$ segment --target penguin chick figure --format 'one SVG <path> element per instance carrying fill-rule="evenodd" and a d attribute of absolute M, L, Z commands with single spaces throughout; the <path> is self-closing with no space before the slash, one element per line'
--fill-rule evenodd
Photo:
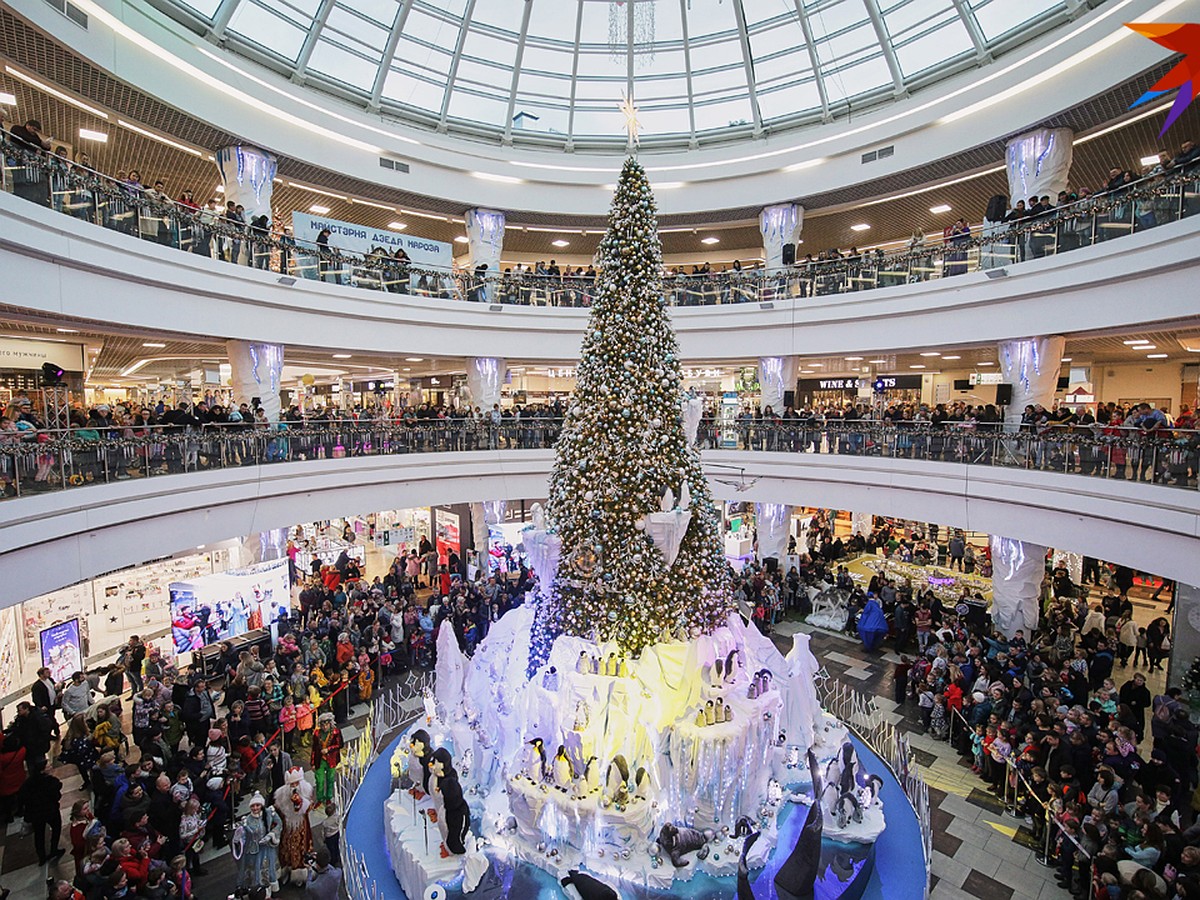
<path fill-rule="evenodd" d="M 553 771 L 555 784 L 561 788 L 569 788 L 574 780 L 574 772 L 572 764 L 568 756 L 564 745 L 560 745 L 553 760 Z"/>
<path fill-rule="evenodd" d="M 528 742 L 525 771 L 530 780 L 537 782 L 546 780 L 549 774 L 546 754 L 543 741 L 540 737 L 536 737 Z"/>

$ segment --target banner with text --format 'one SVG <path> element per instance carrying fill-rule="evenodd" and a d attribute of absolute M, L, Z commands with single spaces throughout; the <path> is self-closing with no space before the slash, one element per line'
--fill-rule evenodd
<path fill-rule="evenodd" d="M 404 249 L 414 267 L 449 270 L 453 263 L 452 244 L 422 237 L 293 211 L 292 216 L 293 235 L 302 248 L 315 244 L 320 232 L 327 227 L 330 231 L 329 246 L 350 253 L 364 255 L 381 246 L 391 255 L 398 249 Z"/>

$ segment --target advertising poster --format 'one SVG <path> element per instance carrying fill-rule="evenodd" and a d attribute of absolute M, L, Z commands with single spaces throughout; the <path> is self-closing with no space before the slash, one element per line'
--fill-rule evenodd
<path fill-rule="evenodd" d="M 75 672 L 84 670 L 80 633 L 80 620 L 72 619 L 42 630 L 40 634 L 41 664 L 50 669 L 50 678 L 56 682 L 67 680 Z"/>
<path fill-rule="evenodd" d="M 22 684 L 20 662 L 18 656 L 18 628 L 17 611 L 15 607 L 0 608 L 0 697 L 6 697 Z"/>
<path fill-rule="evenodd" d="M 176 582 L 169 585 L 172 636 L 176 653 L 190 652 L 262 627 L 273 625 L 290 605 L 290 589 L 287 558 L 223 573 L 204 576 L 187 582 Z"/>
<path fill-rule="evenodd" d="M 321 231 L 326 228 L 330 229 L 329 246 L 345 252 L 365 256 L 378 247 L 383 247 L 391 255 L 402 247 L 414 268 L 450 270 L 453 264 L 453 249 L 451 244 L 414 235 L 347 222 L 293 211 L 292 222 L 294 237 L 301 247 L 314 245 Z"/>
<path fill-rule="evenodd" d="M 23 632 L 26 658 L 36 658 L 39 651 L 40 636 L 47 627 L 74 618 L 79 622 L 81 642 L 86 646 L 88 637 L 87 619 L 93 613 L 93 587 L 91 582 L 85 582 L 25 601 L 20 606 L 23 623 Z"/>
<path fill-rule="evenodd" d="M 457 556 L 461 556 L 460 526 L 460 520 L 458 515 L 447 510 L 435 508 L 436 546 L 439 564 L 447 564 L 449 555 L 451 551 Z"/>

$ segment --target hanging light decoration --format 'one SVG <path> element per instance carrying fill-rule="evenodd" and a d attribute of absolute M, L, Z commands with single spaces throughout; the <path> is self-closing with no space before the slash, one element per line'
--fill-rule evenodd
<path fill-rule="evenodd" d="M 648 66 L 654 61 L 655 21 L 655 0 L 609 0 L 609 39 L 610 53 L 614 62 L 624 63 L 631 43 L 634 51 L 634 65 L 640 69 Z"/>

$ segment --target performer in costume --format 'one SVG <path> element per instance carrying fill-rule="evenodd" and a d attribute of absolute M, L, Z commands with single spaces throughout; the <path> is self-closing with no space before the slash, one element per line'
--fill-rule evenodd
<path fill-rule="evenodd" d="M 431 741 L 428 732 L 423 729 L 416 729 L 409 738 L 409 751 L 407 773 L 411 783 L 410 793 L 418 800 L 422 799 L 429 791 L 429 767 L 432 751 Z"/>
<path fill-rule="evenodd" d="M 277 894 L 279 889 L 277 872 L 278 864 L 277 849 L 282 828 L 282 823 L 275 809 L 266 805 L 262 794 L 256 793 L 250 800 L 250 813 L 238 824 L 233 837 L 233 854 L 238 866 L 237 886 L 249 890 L 263 888 Z"/>
<path fill-rule="evenodd" d="M 434 752 L 430 765 L 432 794 L 440 801 L 441 808 L 437 821 L 443 840 L 440 854 L 444 859 L 451 854 L 460 855 L 466 852 L 464 841 L 470 827 L 470 810 L 466 801 L 449 753 L 445 748 L 440 748 Z"/>
<path fill-rule="evenodd" d="M 314 789 L 303 777 L 303 771 L 298 767 L 292 767 L 285 773 L 284 782 L 273 794 L 273 803 L 282 820 L 282 833 L 279 848 L 279 863 L 288 869 L 298 869 L 304 867 L 304 857 L 312 848 L 311 826 L 309 816 L 314 796 Z"/>
<path fill-rule="evenodd" d="M 319 718 L 318 728 L 313 738 L 311 763 L 314 771 L 316 784 L 316 801 L 323 804 L 333 798 L 333 783 L 336 770 L 340 762 L 340 754 L 343 744 L 341 732 L 335 725 L 333 713 L 322 713 Z"/>

